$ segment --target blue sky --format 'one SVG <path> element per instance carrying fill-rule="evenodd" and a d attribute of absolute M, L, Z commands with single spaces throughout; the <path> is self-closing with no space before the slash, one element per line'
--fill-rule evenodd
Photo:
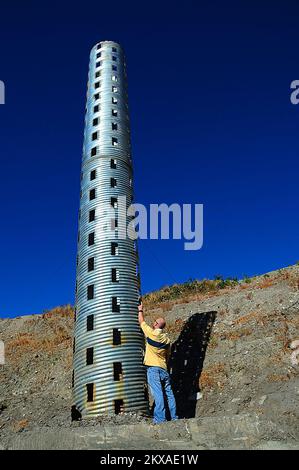
<path fill-rule="evenodd" d="M 139 242 L 142 286 L 144 292 L 191 278 L 254 275 L 295 263 L 298 259 L 298 196 L 299 106 L 292 105 L 289 98 L 291 81 L 299 78 L 298 43 L 298 5 L 295 1 L 189 2 L 103 2 L 87 0 L 81 3 L 67 2 L 4 1 L 1 5 L 0 50 L 0 79 L 6 84 L 6 104 L 0 107 L 0 131 L 2 226 L 0 235 L 1 277 L 0 316 L 4 317 L 41 312 L 45 309 L 74 301 L 77 219 L 79 203 L 80 170 L 89 51 L 98 40 L 114 40 L 122 43 L 127 56 L 134 167 L 135 200 L 141 203 L 204 203 L 204 247 L 196 252 L 184 251 L 182 241 L 143 241 Z"/>

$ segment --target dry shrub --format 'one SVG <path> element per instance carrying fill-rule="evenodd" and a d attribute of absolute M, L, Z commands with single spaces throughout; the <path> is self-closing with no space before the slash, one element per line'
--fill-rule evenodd
<path fill-rule="evenodd" d="M 13 428 L 15 432 L 20 432 L 27 428 L 29 423 L 28 419 L 23 419 L 19 421 L 13 423 Z"/>
<path fill-rule="evenodd" d="M 216 387 L 221 390 L 224 386 L 227 379 L 227 376 L 224 363 L 217 363 L 209 366 L 202 371 L 199 381 L 200 388 L 208 391 Z"/>
<path fill-rule="evenodd" d="M 63 326 L 58 324 L 55 324 L 51 326 L 53 326 L 53 331 L 54 335 L 53 339 L 51 336 L 52 341 L 57 345 L 58 345 L 63 342 L 68 340 L 71 338 L 69 330 Z"/>
<path fill-rule="evenodd" d="M 227 314 L 228 314 L 229 310 L 227 309 L 221 309 L 218 311 L 218 315 L 221 316 L 223 316 Z"/>
<path fill-rule="evenodd" d="M 40 351 L 46 352 L 48 353 L 52 353 L 56 351 L 61 348 L 65 349 L 72 346 L 72 341 L 71 337 L 65 338 L 67 337 L 60 336 L 62 337 L 56 336 L 53 338 L 46 338 L 41 340 L 39 344 Z"/>
<path fill-rule="evenodd" d="M 11 360 L 17 360 L 24 354 L 29 353 L 33 354 L 42 352 L 51 353 L 59 349 L 63 349 L 71 347 L 72 339 L 67 329 L 58 324 L 56 319 L 56 323 L 52 325 L 52 330 L 45 336 L 40 336 L 29 333 L 19 333 L 12 339 L 6 342 L 6 351 Z"/>
<path fill-rule="evenodd" d="M 276 365 L 282 365 L 283 361 L 283 356 L 282 354 L 278 355 L 280 354 L 274 354 L 276 355 L 270 356 L 268 361 L 271 366 L 271 364 Z"/>
<path fill-rule="evenodd" d="M 18 358 L 21 354 L 29 352 L 33 353 L 36 352 L 52 352 L 58 348 L 65 348 L 71 346 L 70 326 L 69 328 L 64 325 L 64 320 L 59 321 L 64 318 L 69 318 L 72 322 L 74 315 L 74 311 L 71 305 L 67 305 L 65 306 L 57 307 L 42 314 L 38 319 L 39 321 L 43 321 L 43 333 L 19 333 L 12 339 L 6 342 L 6 346 L 8 354 L 13 359 Z M 26 327 L 36 326 L 37 319 L 34 318 L 27 320 Z"/>
<path fill-rule="evenodd" d="M 221 334 L 221 339 L 226 340 L 236 341 L 237 340 L 244 336 L 248 336 L 252 334 L 253 333 L 253 329 L 245 328 L 237 330 L 234 331 L 226 332 L 225 332 Z"/>
<path fill-rule="evenodd" d="M 291 317 L 293 318 L 288 318 L 288 322 L 295 327 L 297 327 L 298 329 L 298 335 L 299 337 L 299 314 L 296 314 L 298 315 Z"/>
<path fill-rule="evenodd" d="M 167 329 L 168 333 L 176 333 L 176 334 L 181 332 L 186 322 L 182 319 L 178 319 L 173 323 L 171 323 L 167 324 Z"/>
<path fill-rule="evenodd" d="M 267 377 L 269 382 L 285 382 L 289 380 L 290 380 L 290 376 L 287 374 L 271 374 Z"/>
<path fill-rule="evenodd" d="M 282 348 L 284 352 L 287 352 L 289 347 L 289 332 L 288 327 L 286 323 L 283 323 L 282 329 L 280 330 L 280 334 L 276 337 L 278 341 L 280 341 L 282 344 Z"/>
<path fill-rule="evenodd" d="M 65 317 L 74 318 L 74 308 L 69 304 L 64 306 L 59 306 L 54 308 L 50 310 L 45 311 L 42 315 L 43 318 L 61 317 Z"/>
<path fill-rule="evenodd" d="M 15 350 L 19 348 L 21 348 L 24 350 L 29 350 L 33 348 L 37 345 L 38 341 L 34 338 L 32 334 L 26 333 L 18 333 L 15 338 L 7 342 L 6 343 L 6 349 L 8 353 Z"/>
<path fill-rule="evenodd" d="M 199 301 L 205 296 L 202 296 L 198 294 L 188 297 L 184 298 L 185 297 L 178 298 L 173 304 L 177 305 L 180 304 L 189 303 L 193 301 Z"/>
<path fill-rule="evenodd" d="M 235 326 L 236 325 L 239 325 L 247 323 L 252 320 L 257 318 L 259 314 L 256 312 L 252 312 L 248 314 L 241 317 L 240 317 L 233 322 Z"/>
<path fill-rule="evenodd" d="M 272 286 L 273 286 L 273 280 L 271 279 L 266 278 L 266 279 L 261 282 L 257 287 L 260 289 L 263 289 L 268 288 Z"/>
<path fill-rule="evenodd" d="M 229 278 L 225 279 L 221 276 L 220 276 L 213 280 L 205 279 L 201 280 L 191 279 L 181 284 L 176 284 L 164 287 L 159 290 L 143 295 L 144 306 L 148 308 L 156 308 L 160 307 L 163 308 L 162 305 L 169 302 L 168 307 L 165 307 L 165 310 L 171 306 L 178 303 L 188 303 L 192 301 L 199 301 L 199 300 L 223 293 L 239 285 L 238 280 Z"/>
<path fill-rule="evenodd" d="M 290 278 L 288 282 L 289 285 L 296 290 L 299 290 L 299 278 L 298 276 L 294 276 Z"/>
<path fill-rule="evenodd" d="M 161 308 L 163 312 L 168 311 L 170 311 L 174 304 L 174 302 L 165 302 L 161 304 L 160 307 Z"/>
<path fill-rule="evenodd" d="M 240 289 L 243 290 L 250 289 L 248 288 L 253 287 L 249 284 L 242 284 L 241 286 L 240 284 Z"/>
<path fill-rule="evenodd" d="M 215 333 L 213 334 L 212 335 L 208 344 L 208 348 L 211 349 L 215 349 L 218 345 L 217 335 Z"/>

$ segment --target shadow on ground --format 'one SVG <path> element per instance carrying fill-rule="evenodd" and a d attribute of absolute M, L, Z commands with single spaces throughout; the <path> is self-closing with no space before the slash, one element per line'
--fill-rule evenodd
<path fill-rule="evenodd" d="M 169 367 L 172 383 L 173 391 L 175 395 L 177 406 L 177 413 L 179 418 L 190 418 L 195 417 L 197 395 L 200 391 L 199 386 L 199 380 L 203 366 L 207 347 L 209 342 L 213 325 L 215 321 L 217 312 L 213 311 L 198 313 L 191 316 L 187 321 L 177 341 L 173 344 L 169 361 Z"/>

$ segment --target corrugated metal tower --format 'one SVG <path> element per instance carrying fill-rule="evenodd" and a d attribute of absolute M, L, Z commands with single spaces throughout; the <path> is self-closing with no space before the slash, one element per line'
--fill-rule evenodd
<path fill-rule="evenodd" d="M 119 196 L 126 196 L 126 207 L 130 205 L 133 199 L 132 180 L 132 169 L 126 69 L 124 53 L 120 45 L 110 41 L 104 41 L 95 45 L 91 50 L 89 72 L 81 180 L 76 291 L 76 312 L 74 350 L 73 393 L 75 406 L 83 416 L 99 415 L 124 411 L 147 411 L 147 400 L 145 370 L 142 364 L 143 356 L 143 337 L 137 319 L 139 289 L 138 256 L 135 242 L 129 238 L 121 239 L 119 235 Z M 103 223 L 108 221 L 113 231 L 103 232 Z M 111 218 L 105 211 L 107 207 L 115 209 L 115 215 Z M 128 224 L 129 218 L 125 212 L 124 217 Z"/>

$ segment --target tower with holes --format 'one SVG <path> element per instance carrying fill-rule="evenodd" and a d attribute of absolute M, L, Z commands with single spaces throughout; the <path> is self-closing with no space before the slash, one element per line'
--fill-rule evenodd
<path fill-rule="evenodd" d="M 74 346 L 73 389 L 74 405 L 83 417 L 130 411 L 147 411 L 147 399 L 145 371 L 143 364 L 143 336 L 140 330 L 137 317 L 139 290 L 138 255 L 135 241 L 130 238 L 119 235 L 119 219 L 121 215 L 129 223 L 129 217 L 126 210 L 133 201 L 132 171 L 126 66 L 124 53 L 120 45 L 111 41 L 102 41 L 92 48 L 90 56 L 81 179 L 76 287 L 76 302 Z M 125 202 L 121 212 L 119 200 L 125 197 Z"/>

